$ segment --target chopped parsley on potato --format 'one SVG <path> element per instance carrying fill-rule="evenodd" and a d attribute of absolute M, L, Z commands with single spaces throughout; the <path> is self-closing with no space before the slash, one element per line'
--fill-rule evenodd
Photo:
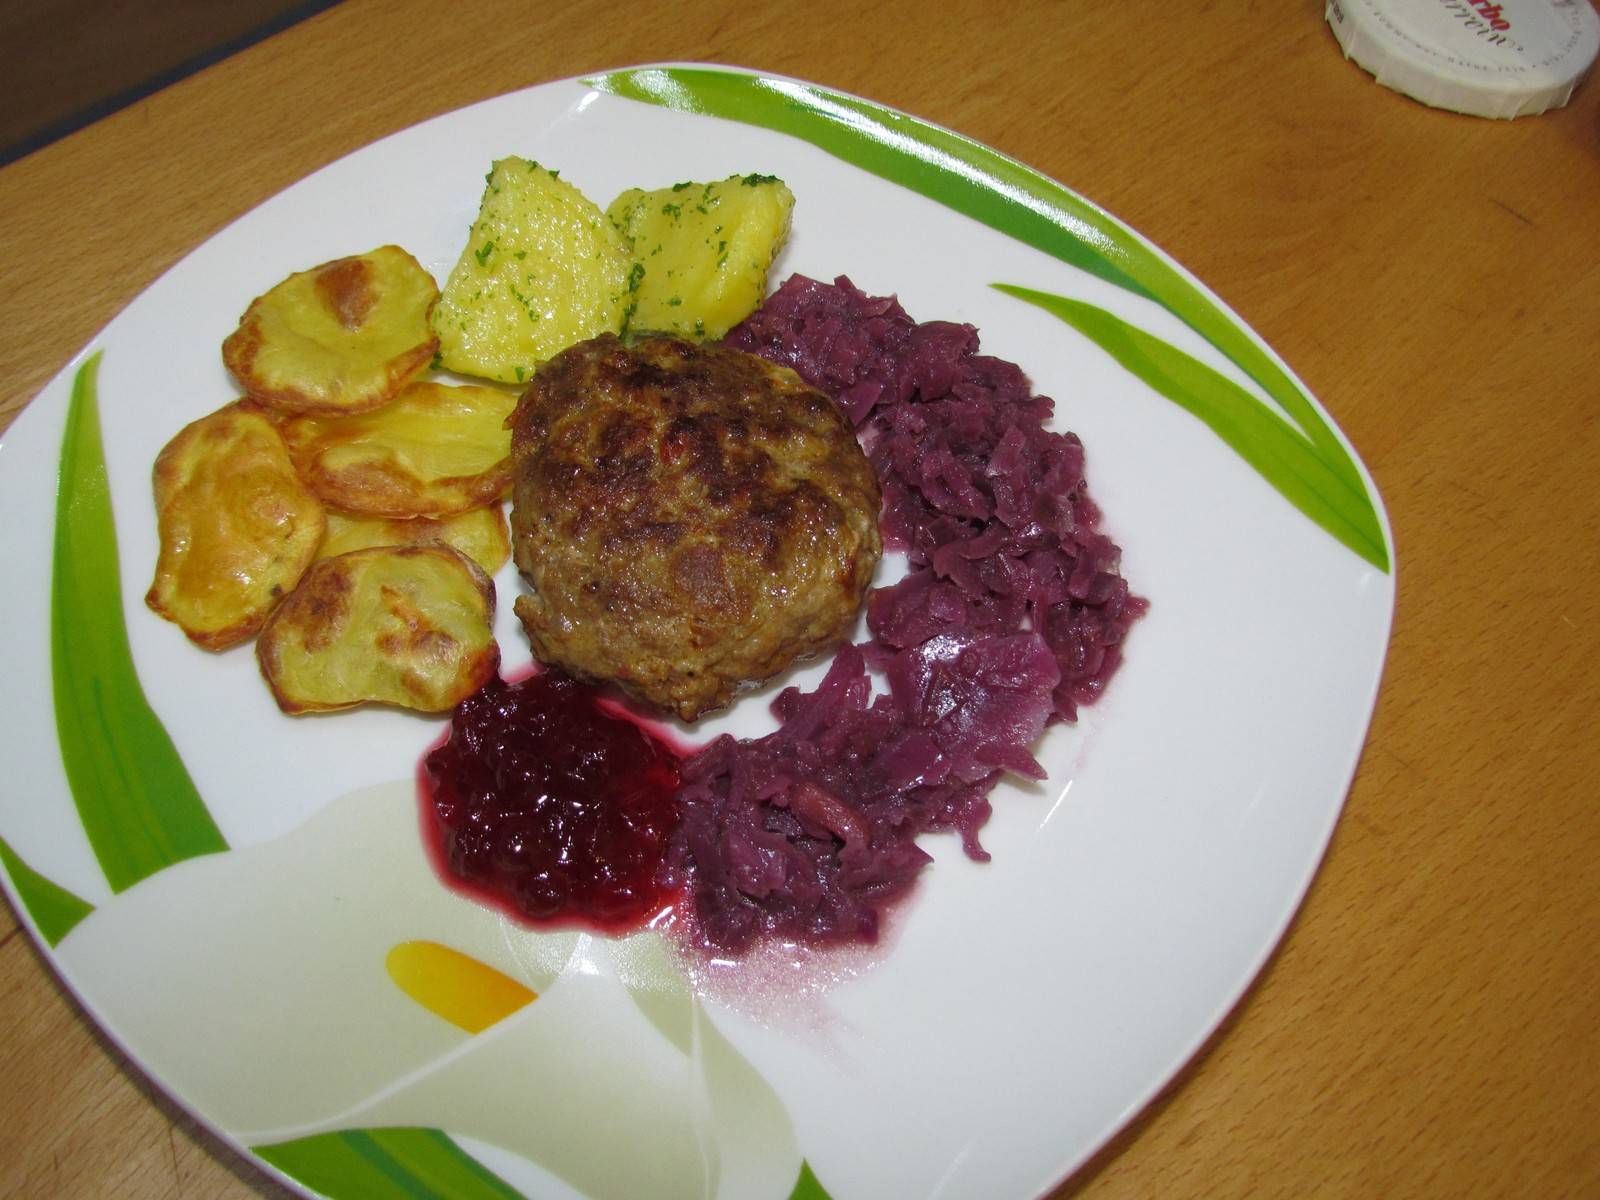
<path fill-rule="evenodd" d="M 788 186 L 773 176 L 751 174 L 708 183 L 685 183 L 651 191 L 630 189 L 617 196 L 606 213 L 632 243 L 634 295 L 628 323 L 630 330 L 670 333 L 697 340 L 719 338 L 753 311 L 765 297 L 769 269 L 788 237 L 794 197 Z"/>
<path fill-rule="evenodd" d="M 521 383 L 538 364 L 574 342 L 621 329 L 629 301 L 632 252 L 627 239 L 592 201 L 556 173 L 524 158 L 510 157 L 494 162 L 469 239 L 447 281 L 431 321 L 439 340 L 439 362 L 449 370 L 508 383 Z"/>

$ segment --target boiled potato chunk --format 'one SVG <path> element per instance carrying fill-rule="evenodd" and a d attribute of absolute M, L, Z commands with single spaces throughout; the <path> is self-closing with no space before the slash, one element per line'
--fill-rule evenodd
<path fill-rule="evenodd" d="M 442 365 L 453 371 L 509 383 L 521 383 L 537 364 L 573 343 L 621 328 L 629 297 L 630 246 L 595 204 L 556 173 L 523 158 L 511 157 L 494 162 L 469 240 L 447 281 L 433 317 Z"/>
<path fill-rule="evenodd" d="M 347 511 L 395 518 L 434 517 L 481 507 L 499 500 L 510 484 L 510 434 L 504 423 L 516 405 L 516 396 L 494 387 L 454 386 L 426 381 L 409 385 L 391 404 L 370 413 L 330 418 L 303 416 L 284 420 L 279 427 L 297 469 L 315 493 L 328 504 Z"/>
<path fill-rule="evenodd" d="M 389 244 L 367 253 L 343 258 L 292 275 L 253 302 L 223 345 L 224 363 L 252 399 L 279 412 L 330 414 L 362 412 L 384 405 L 430 364 L 438 345 L 428 321 L 439 294 L 435 280 L 407 251 Z"/>
<path fill-rule="evenodd" d="M 608 216 L 631 240 L 636 261 L 634 307 L 629 317 L 630 329 L 671 333 L 694 339 L 718 339 L 750 313 L 765 297 L 769 269 L 787 239 L 795 197 L 782 181 L 770 176 L 746 175 L 711 183 L 685 183 L 655 191 L 625 190 L 609 207 Z"/>
<path fill-rule="evenodd" d="M 426 712 L 446 711 L 478 689 L 498 668 L 499 652 L 491 631 L 495 596 L 492 582 L 474 563 L 448 546 L 437 544 L 365 549 L 318 561 L 268 619 L 257 641 L 258 663 L 282 711 L 293 714 L 341 709 L 368 702 L 386 703 Z"/>
<path fill-rule="evenodd" d="M 508 561 L 510 554 L 509 532 L 504 512 L 498 505 L 438 518 L 399 519 L 344 513 L 330 508 L 327 512 L 327 529 L 318 557 L 329 558 L 354 550 L 380 546 L 395 546 L 442 542 L 471 558 L 486 574 L 493 575 Z"/>
<path fill-rule="evenodd" d="M 208 650 L 222 650 L 254 635 L 284 594 L 290 591 L 313 560 L 325 530 L 324 506 L 298 477 L 278 431 L 265 414 L 240 401 L 186 426 L 166 445 L 155 462 L 153 481 L 160 545 L 154 580 L 145 598 L 149 608 L 179 625 L 191 640 Z"/>

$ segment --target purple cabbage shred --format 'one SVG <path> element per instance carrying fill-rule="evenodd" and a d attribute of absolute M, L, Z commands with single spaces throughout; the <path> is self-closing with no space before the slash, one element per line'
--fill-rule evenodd
<path fill-rule="evenodd" d="M 1094 702 L 1118 667 L 1127 630 L 1146 607 L 1121 576 L 1119 547 L 1097 529 L 1101 514 L 1086 493 L 1083 446 L 1075 435 L 1046 429 L 1053 408 L 1016 365 L 980 354 L 977 331 L 967 324 L 913 321 L 895 299 L 868 297 L 842 276 L 831 284 L 796 275 L 726 337 L 725 342 L 790 368 L 834 399 L 852 421 L 883 488 L 881 524 L 887 547 L 906 554 L 910 573 L 867 599 L 868 642 L 844 648 L 815 692 L 783 691 L 773 705 L 781 727 L 761 739 L 719 738 L 685 764 L 681 822 L 666 863 L 667 881 L 691 894 L 695 933 L 712 950 L 738 954 L 760 937 L 817 943 L 876 941 L 884 905 L 906 892 L 929 859 L 915 841 L 924 832 L 954 830 L 973 859 L 988 860 L 977 835 L 991 813 L 988 792 L 1005 771 L 1036 780 L 1045 774 L 1029 749 L 1051 722 L 1076 720 L 1077 707 Z"/>

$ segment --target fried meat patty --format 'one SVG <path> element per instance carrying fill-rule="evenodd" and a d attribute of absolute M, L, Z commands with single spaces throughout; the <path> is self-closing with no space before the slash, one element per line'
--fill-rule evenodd
<path fill-rule="evenodd" d="M 789 370 L 739 350 L 655 336 L 628 345 L 609 334 L 570 347 L 540 367 L 512 416 L 513 556 L 530 589 L 514 603 L 537 658 L 587 680 L 614 683 L 635 698 L 689 721 L 728 702 L 736 692 L 834 644 L 851 629 L 881 553 L 879 484 L 846 419 L 831 401 Z"/>

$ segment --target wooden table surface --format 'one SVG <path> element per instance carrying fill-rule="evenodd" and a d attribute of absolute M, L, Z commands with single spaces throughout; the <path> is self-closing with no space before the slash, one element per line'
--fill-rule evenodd
<path fill-rule="evenodd" d="M 1096 200 L 1173 254 L 1242 314 L 1289 362 L 1340 423 L 1377 479 L 1394 525 L 1400 590 L 1390 658 L 1369 742 L 1326 861 L 1297 920 L 1255 987 L 1163 1096 L 1054 1195 L 1072 1198 L 1278 1196 L 1600 1196 L 1600 619 L 1600 80 L 1556 113 L 1500 124 L 1427 109 L 1379 86 L 1338 53 L 1316 0 L 1267 5 L 958 0 L 870 5 L 817 0 L 802 11 L 708 0 L 618 11 L 595 5 L 352 0 L 0 171 L 0 426 L 130 300 L 194 245 L 316 167 L 410 123 L 496 94 L 592 69 L 666 59 L 732 63 L 808 78 L 910 111 L 1002 149 Z M 9 911 L 0 907 L 0 1195 L 26 1197 L 236 1197 L 283 1195 L 142 1081 L 66 997 Z"/>

